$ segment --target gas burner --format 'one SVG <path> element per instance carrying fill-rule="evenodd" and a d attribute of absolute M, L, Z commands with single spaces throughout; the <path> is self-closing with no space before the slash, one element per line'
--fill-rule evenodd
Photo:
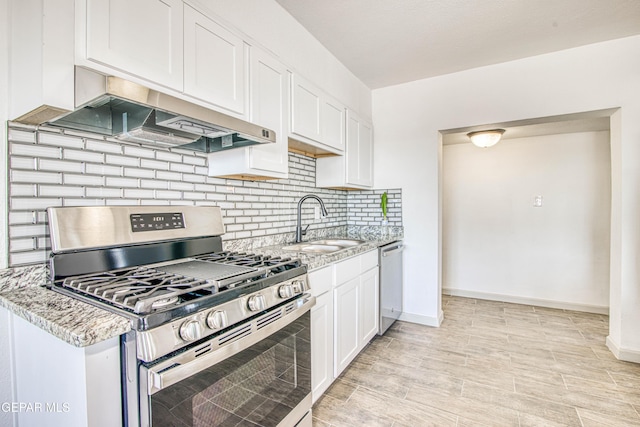
<path fill-rule="evenodd" d="M 179 302 L 179 298 L 175 296 L 167 298 L 154 301 L 151 306 L 154 309 L 164 308 L 165 307 L 177 304 Z"/>

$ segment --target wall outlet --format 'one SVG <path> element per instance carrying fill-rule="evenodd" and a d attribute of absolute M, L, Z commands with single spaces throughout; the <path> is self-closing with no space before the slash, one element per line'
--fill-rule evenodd
<path fill-rule="evenodd" d="M 533 206 L 536 207 L 542 207 L 542 205 L 543 197 L 540 195 L 534 197 L 534 202 Z"/>
<path fill-rule="evenodd" d="M 314 206 L 314 218 L 315 220 L 319 220 L 320 218 L 320 207 L 318 206 Z"/>

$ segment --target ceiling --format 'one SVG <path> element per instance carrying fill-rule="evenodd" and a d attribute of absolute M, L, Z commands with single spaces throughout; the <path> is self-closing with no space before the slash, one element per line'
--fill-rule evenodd
<path fill-rule="evenodd" d="M 435 76 L 633 35 L 640 34 L 640 0 L 276 0 L 368 87 L 374 89 Z"/>

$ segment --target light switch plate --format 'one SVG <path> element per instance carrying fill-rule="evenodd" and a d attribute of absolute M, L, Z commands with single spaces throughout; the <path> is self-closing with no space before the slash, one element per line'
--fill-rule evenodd
<path fill-rule="evenodd" d="M 542 203 L 543 197 L 540 195 L 538 195 L 534 197 L 534 202 L 533 206 L 536 207 L 542 207 Z"/>

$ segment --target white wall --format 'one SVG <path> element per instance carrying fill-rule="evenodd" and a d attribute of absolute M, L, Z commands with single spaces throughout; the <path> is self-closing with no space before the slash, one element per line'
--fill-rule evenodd
<path fill-rule="evenodd" d="M 441 258 L 439 241 L 440 202 L 440 130 L 620 107 L 619 116 L 614 115 L 612 122 L 612 173 L 610 341 L 629 356 L 640 358 L 640 336 L 637 332 L 640 316 L 640 272 L 636 267 L 640 253 L 640 119 L 640 35 L 418 81 L 373 91 L 373 109 L 375 132 L 375 185 L 379 187 L 402 188 L 403 197 L 406 256 L 405 310 L 410 317 L 428 322 L 436 321 L 440 313 Z"/>
<path fill-rule="evenodd" d="M 611 174 L 609 131 L 575 133 L 504 140 L 490 149 L 481 149 L 469 143 L 443 146 L 443 289 L 447 293 L 608 313 L 609 299 L 609 278 Z M 542 195 L 542 207 L 533 207 L 534 198 Z"/>

